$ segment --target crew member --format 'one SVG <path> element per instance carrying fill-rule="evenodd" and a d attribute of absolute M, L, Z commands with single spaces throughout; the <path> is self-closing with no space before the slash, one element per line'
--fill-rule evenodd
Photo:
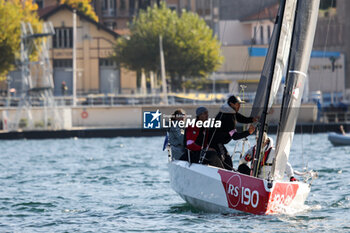
<path fill-rule="evenodd" d="M 239 97 L 234 96 L 230 96 L 225 104 L 223 104 L 220 110 L 215 119 L 221 121 L 221 128 L 215 128 L 211 130 L 211 141 L 210 146 L 216 150 L 218 154 L 226 169 L 233 170 L 232 160 L 226 149 L 224 145 L 228 143 L 232 140 L 238 140 L 246 137 L 250 135 L 255 131 L 255 127 L 252 125 L 249 126 L 248 130 L 241 132 L 237 132 L 236 127 L 236 122 L 244 123 L 246 124 L 255 122 L 259 119 L 256 117 L 246 117 L 239 113 L 240 107 L 243 102 Z"/>
<path fill-rule="evenodd" d="M 268 137 L 266 133 L 264 133 L 263 136 L 263 149 L 264 155 L 260 163 L 260 170 L 258 174 L 258 177 L 263 179 L 267 179 L 271 176 L 273 161 L 275 157 L 275 150 L 272 138 Z M 241 159 L 239 163 L 238 171 L 244 174 L 250 175 L 251 168 L 248 165 L 249 162 L 251 162 L 255 155 L 256 151 L 256 145 L 255 145 L 251 147 Z M 292 167 L 290 163 L 288 162 L 287 162 L 285 170 L 286 174 L 288 177 L 290 181 L 297 181 L 297 180 L 294 176 L 294 172 Z M 256 139 L 257 141 L 257 136 Z"/>
<path fill-rule="evenodd" d="M 175 124 L 177 125 L 172 124 L 170 129 L 169 130 L 169 142 L 171 150 L 172 157 L 173 159 L 177 160 L 183 155 L 185 151 L 184 140 L 184 128 L 181 128 L 179 123 Z M 174 122 L 184 121 L 185 117 L 185 111 L 182 109 L 177 109 L 173 114 L 171 121 Z"/>
<path fill-rule="evenodd" d="M 186 149 L 185 153 L 181 156 L 180 160 L 188 161 L 191 163 L 199 163 L 202 155 L 203 160 L 202 163 L 205 164 L 209 164 L 213 166 L 220 167 L 222 168 L 223 166 L 222 162 L 218 158 L 216 151 L 214 149 L 210 148 L 207 149 L 209 134 L 209 129 L 204 127 L 197 127 L 197 122 L 200 121 L 203 123 L 208 120 L 208 109 L 204 107 L 200 107 L 196 109 L 196 121 L 195 125 L 189 125 L 185 132 L 185 143 Z"/>

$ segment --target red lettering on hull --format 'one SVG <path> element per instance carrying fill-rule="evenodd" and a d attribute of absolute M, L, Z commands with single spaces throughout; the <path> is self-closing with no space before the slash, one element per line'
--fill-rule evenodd
<path fill-rule="evenodd" d="M 268 206 L 267 214 L 271 214 L 273 213 L 280 212 L 280 211 L 282 207 L 290 205 L 297 193 L 299 186 L 297 183 L 281 183 L 277 182 L 275 185 L 270 198 Z"/>

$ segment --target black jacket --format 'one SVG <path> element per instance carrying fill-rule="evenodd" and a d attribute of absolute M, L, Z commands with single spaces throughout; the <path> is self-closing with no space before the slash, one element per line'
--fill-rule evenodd
<path fill-rule="evenodd" d="M 240 133 L 239 132 L 235 132 L 231 137 L 230 132 L 236 129 L 236 122 L 245 123 L 245 124 L 254 122 L 252 117 L 246 117 L 239 113 L 224 113 L 220 111 L 217 115 L 215 119 L 216 120 L 221 120 L 221 128 L 211 129 L 211 133 L 210 138 L 212 137 L 212 140 L 211 145 L 222 144 L 226 144 L 232 140 L 230 139 L 237 140 L 238 140 L 246 137 L 250 135 L 248 130 Z"/>

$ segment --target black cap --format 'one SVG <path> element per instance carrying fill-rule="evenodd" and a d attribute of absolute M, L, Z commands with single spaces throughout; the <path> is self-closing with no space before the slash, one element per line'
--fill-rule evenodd
<path fill-rule="evenodd" d="M 233 95 L 229 97 L 227 101 L 228 105 L 230 103 L 236 104 L 234 103 L 243 103 L 245 102 L 241 100 L 240 97 L 237 96 L 237 97 Z"/>

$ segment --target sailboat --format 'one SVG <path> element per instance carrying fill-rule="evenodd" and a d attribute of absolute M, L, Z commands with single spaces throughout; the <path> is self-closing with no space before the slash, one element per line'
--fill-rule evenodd
<path fill-rule="evenodd" d="M 280 213 L 288 208 L 298 208 L 303 205 L 311 190 L 311 182 L 306 178 L 302 181 L 292 182 L 285 180 L 284 173 L 293 139 L 296 122 L 301 101 L 314 38 L 319 6 L 319 0 L 281 0 L 267 55 L 252 110 L 252 116 L 260 116 L 259 134 L 254 161 L 252 165 L 252 175 L 247 175 L 203 164 L 190 164 L 186 161 L 173 160 L 169 150 L 169 159 L 168 163 L 171 187 L 187 202 L 194 207 L 207 211 L 224 213 L 241 212 L 262 215 Z M 259 165 L 263 155 L 262 150 L 263 133 L 267 131 L 268 125 L 267 114 L 276 96 L 283 76 L 285 81 L 277 138 L 275 158 L 273 162 L 272 171 L 266 179 L 258 178 Z"/>

